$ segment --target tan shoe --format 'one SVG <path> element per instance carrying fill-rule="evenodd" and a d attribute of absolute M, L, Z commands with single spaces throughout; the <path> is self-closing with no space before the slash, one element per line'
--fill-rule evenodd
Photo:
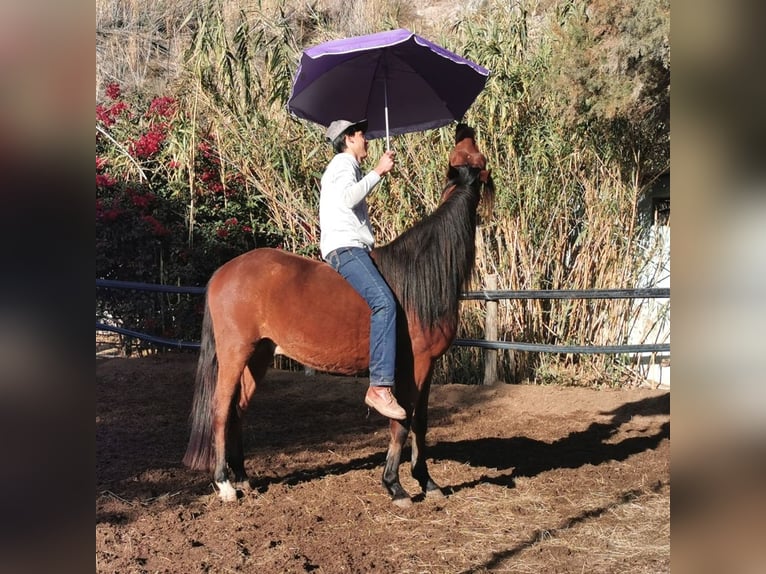
<path fill-rule="evenodd" d="M 381 386 L 370 386 L 367 391 L 365 397 L 365 404 L 374 409 L 382 415 L 391 419 L 402 420 L 406 418 L 406 412 L 397 402 L 391 390 L 391 387 Z"/>

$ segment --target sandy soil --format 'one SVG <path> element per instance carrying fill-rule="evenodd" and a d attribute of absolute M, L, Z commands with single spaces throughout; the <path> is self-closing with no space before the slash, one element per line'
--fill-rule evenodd
<path fill-rule="evenodd" d="M 642 389 L 616 390 L 509 385 L 482 387 L 453 384 L 436 386 L 432 389 L 428 456 L 432 476 L 449 495 L 440 501 L 422 497 L 405 461 L 401 468 L 402 483 L 416 503 L 404 510 L 393 505 L 379 483 L 388 439 L 387 422 L 375 413 L 369 416 L 362 402 L 366 379 L 272 371 L 257 392 L 246 421 L 246 465 L 253 489 L 235 503 L 224 504 L 216 497 L 209 475 L 185 469 L 180 462 L 186 446 L 196 355 L 184 353 L 129 359 L 96 359 L 96 570 L 103 573 L 348 572 L 444 573 L 471 572 L 599 573 L 604 572 L 658 573 L 670 571 L 670 392 Z"/>

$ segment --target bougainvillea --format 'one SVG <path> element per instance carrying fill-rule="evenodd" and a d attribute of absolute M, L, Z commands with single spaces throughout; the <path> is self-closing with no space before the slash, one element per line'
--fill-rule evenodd
<path fill-rule="evenodd" d="M 106 105 L 100 104 L 96 106 L 96 110 L 97 120 L 107 127 L 114 125 L 121 115 L 130 116 L 128 104 L 124 102 L 116 102 L 111 105 Z"/>
<path fill-rule="evenodd" d="M 135 140 L 130 142 L 129 147 L 130 152 L 136 159 L 147 159 L 153 156 L 159 152 L 161 147 L 165 140 L 166 136 L 167 124 L 160 123 L 153 125 L 144 133 Z"/>
<path fill-rule="evenodd" d="M 156 116 L 166 118 L 172 117 L 176 110 L 176 100 L 171 97 L 158 97 L 153 99 L 149 106 L 147 114 L 149 116 Z"/>
<path fill-rule="evenodd" d="M 223 172 L 216 140 L 207 133 L 200 133 L 190 140 L 185 137 L 184 113 L 175 98 L 160 96 L 148 100 L 126 94 L 117 83 L 105 86 L 106 99 L 96 105 L 97 132 L 96 137 L 96 277 L 111 279 L 190 286 L 204 285 L 217 267 L 239 254 L 257 246 L 276 245 L 281 239 L 269 233 L 263 208 L 245 186 L 243 176 L 230 169 Z M 124 326 L 148 332 L 168 333 L 172 324 L 174 338 L 197 338 L 202 307 L 198 296 L 150 294 L 99 293 L 97 297 L 97 320 L 107 315 Z M 182 147 L 187 140 L 198 142 L 194 154 Z M 195 157 L 192 165 L 183 164 L 184 157 Z"/>
<path fill-rule="evenodd" d="M 110 83 L 105 87 L 105 92 L 108 98 L 112 100 L 117 100 L 121 95 L 121 89 L 118 83 Z"/>

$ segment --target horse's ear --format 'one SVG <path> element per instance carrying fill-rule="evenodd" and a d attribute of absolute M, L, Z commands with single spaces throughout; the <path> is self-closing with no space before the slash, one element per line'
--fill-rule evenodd
<path fill-rule="evenodd" d="M 455 143 L 458 143 L 464 139 L 468 138 L 475 139 L 475 133 L 474 129 L 467 124 L 461 122 L 457 124 L 455 131 Z"/>

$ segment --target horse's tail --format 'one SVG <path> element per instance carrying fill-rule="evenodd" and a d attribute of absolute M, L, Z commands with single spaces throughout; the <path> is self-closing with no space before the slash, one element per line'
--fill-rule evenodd
<path fill-rule="evenodd" d="M 191 469 L 200 470 L 212 470 L 215 460 L 215 454 L 213 440 L 213 413 L 212 402 L 217 380 L 218 364 L 209 305 L 206 297 L 202 327 L 200 351 L 197 368 L 195 390 L 192 408 L 190 415 L 191 433 L 186 452 L 183 458 L 183 463 Z"/>

